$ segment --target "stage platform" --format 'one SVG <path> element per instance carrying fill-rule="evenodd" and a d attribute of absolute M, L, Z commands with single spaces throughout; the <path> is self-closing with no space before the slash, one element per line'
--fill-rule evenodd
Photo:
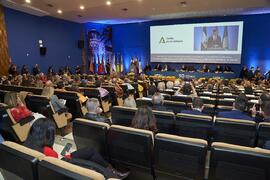
<path fill-rule="evenodd" d="M 178 78 L 188 79 L 201 78 L 213 78 L 215 77 L 223 79 L 231 79 L 238 78 L 238 75 L 235 73 L 210 73 L 212 72 L 207 73 L 199 72 L 190 72 L 172 71 L 148 71 L 146 74 L 150 76 L 152 75 L 156 75 L 158 74 L 164 76 L 174 76 Z"/>

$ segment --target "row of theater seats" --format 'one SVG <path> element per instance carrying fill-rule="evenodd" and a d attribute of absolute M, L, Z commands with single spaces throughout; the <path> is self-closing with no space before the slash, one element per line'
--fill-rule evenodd
<path fill-rule="evenodd" d="M 1 161 L 0 166 L 0 170 L 5 179 L 6 180 L 17 180 L 15 179 L 33 180 L 87 180 L 91 179 L 96 180 L 105 180 L 105 177 L 101 174 L 92 170 L 80 167 L 61 160 L 56 158 L 46 157 L 42 153 L 35 151 L 13 142 L 5 141 L 0 146 L 0 157 Z"/>
<path fill-rule="evenodd" d="M 74 118 L 79 118 L 83 116 L 85 112 L 85 110 L 82 105 L 79 99 L 79 97 L 77 93 L 72 91 L 61 91 L 55 90 L 55 95 L 57 95 L 59 99 L 64 99 L 66 100 L 66 104 L 65 104 Z M 4 102 L 4 97 L 6 93 L 10 91 L 19 92 L 29 92 L 34 94 L 35 95 L 41 95 L 43 89 L 41 88 L 30 87 L 16 86 L 0 85 L 0 98 L 1 102 Z M 98 89 L 94 88 L 81 88 L 81 90 L 85 96 L 89 97 L 90 98 L 94 97 L 98 99 L 99 100 L 104 112 L 108 112 L 109 111 L 112 104 L 105 99 L 101 99 Z"/>
<path fill-rule="evenodd" d="M 20 122 L 16 122 L 10 112 L 10 109 L 6 109 L 5 107 L 1 107 L 0 110 L 1 124 L 0 129 L 2 133 L 3 133 L 12 140 L 18 142 L 24 142 L 26 139 L 28 135 L 31 125 L 29 122 L 33 120 L 32 116 L 21 120 Z M 25 97 L 25 102 L 28 108 L 29 109 L 33 112 L 37 112 L 42 114 L 51 119 L 55 122 L 57 128 L 60 129 L 66 126 L 70 122 L 71 118 L 71 117 L 67 115 L 63 112 L 55 112 L 53 107 L 50 102 L 50 100 L 46 97 L 38 95 L 27 95 L 26 99 Z"/>
<path fill-rule="evenodd" d="M 73 137 L 78 149 L 85 147 L 94 147 L 106 158 L 115 165 L 127 167 L 131 170 L 130 179 L 151 179 L 155 178 L 165 180 L 188 179 L 201 180 L 205 179 L 214 180 L 237 180 L 241 179 L 250 180 L 267 180 L 270 176 L 270 168 L 268 165 L 270 162 L 270 151 L 257 148 L 246 147 L 215 142 L 210 145 L 204 140 L 195 138 L 191 138 L 161 133 L 155 135 L 150 131 L 137 129 L 116 125 L 109 126 L 109 124 L 82 119 L 75 119 L 73 127 Z M 209 155 L 210 153 L 210 169 L 209 166 Z M 207 170 L 209 170 L 209 177 Z"/>
<path fill-rule="evenodd" d="M 204 113 L 210 116 L 214 116 L 218 114 L 219 112 L 224 111 L 229 111 L 233 109 L 233 104 L 235 100 L 231 99 L 210 99 L 203 97 L 199 97 L 203 100 L 204 106 L 204 108 L 203 113 Z M 192 101 L 192 97 L 177 96 L 177 99 L 171 100 L 164 100 L 164 101 L 163 105 L 169 110 L 173 111 L 175 114 L 179 113 L 183 110 L 190 110 L 191 108 Z M 144 105 L 151 106 L 149 107 L 153 106 L 152 101 L 150 98 L 138 98 L 136 99 L 137 107 Z M 248 109 L 250 109 L 255 103 L 256 107 L 259 106 L 257 101 L 249 101 L 248 104 Z M 188 101 L 183 99 L 189 99 Z"/>
<path fill-rule="evenodd" d="M 204 139 L 210 143 L 214 141 L 217 142 L 225 142 L 227 143 L 245 146 L 256 147 L 254 146 L 262 147 L 267 140 L 270 140 L 270 123 L 263 122 L 258 124 L 252 121 L 222 118 L 213 118 L 210 116 L 203 116 L 186 114 L 180 113 L 175 116 L 173 112 L 153 111 L 156 118 L 157 124 L 158 132 L 163 133 L 178 135 L 187 137 L 198 138 Z M 130 127 L 133 118 L 136 112 L 137 108 L 131 108 L 116 106 L 114 106 L 112 110 L 112 120 L 113 124 L 118 125 Z"/>

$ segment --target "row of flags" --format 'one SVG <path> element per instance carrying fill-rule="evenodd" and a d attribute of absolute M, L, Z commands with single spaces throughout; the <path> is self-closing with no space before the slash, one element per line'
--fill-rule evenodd
<path fill-rule="evenodd" d="M 109 69 L 110 69 L 111 72 L 120 72 L 120 73 L 124 71 L 123 60 L 123 56 L 119 54 L 112 55 L 111 57 L 107 57 L 107 60 L 105 60 L 105 55 L 103 54 L 101 55 L 99 54 L 89 55 L 89 73 L 93 73 L 92 74 L 96 73 L 100 74 L 104 74 L 108 73 Z M 106 66 L 110 66 L 108 67 L 106 69 Z"/>

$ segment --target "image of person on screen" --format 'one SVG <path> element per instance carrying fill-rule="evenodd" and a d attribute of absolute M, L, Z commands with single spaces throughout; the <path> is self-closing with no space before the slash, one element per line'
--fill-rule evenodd
<path fill-rule="evenodd" d="M 218 28 L 216 27 L 217 28 L 213 29 L 212 35 L 208 38 L 208 42 L 207 44 L 208 50 L 211 49 L 218 49 L 222 48 L 222 43 L 221 38 L 219 34 Z"/>

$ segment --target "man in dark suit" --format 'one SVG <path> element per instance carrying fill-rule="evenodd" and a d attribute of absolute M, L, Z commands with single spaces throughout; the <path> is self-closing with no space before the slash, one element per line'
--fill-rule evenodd
<path fill-rule="evenodd" d="M 164 97 L 158 92 L 156 93 L 152 96 L 152 101 L 153 105 L 152 110 L 161 111 L 167 111 L 166 107 L 163 105 L 164 99 Z"/>
<path fill-rule="evenodd" d="M 202 99 L 198 98 L 200 97 L 195 97 L 193 100 L 193 101 L 191 106 L 192 110 L 184 110 L 180 113 L 188 114 L 197 115 L 205 115 L 203 116 L 207 115 L 203 113 L 202 112 L 204 108 L 204 105 Z"/>
<path fill-rule="evenodd" d="M 220 112 L 218 115 L 218 117 L 227 118 L 243 120 L 248 120 L 253 121 L 255 120 L 243 112 L 247 110 L 248 100 L 248 99 L 245 94 L 239 94 L 239 95 L 236 99 L 233 105 L 233 110 L 231 111 Z"/>
<path fill-rule="evenodd" d="M 212 36 L 211 35 L 208 39 L 207 47 L 210 49 L 215 49 L 222 48 L 222 43 L 221 38 L 220 36 L 217 28 L 216 27 L 213 31 Z"/>

